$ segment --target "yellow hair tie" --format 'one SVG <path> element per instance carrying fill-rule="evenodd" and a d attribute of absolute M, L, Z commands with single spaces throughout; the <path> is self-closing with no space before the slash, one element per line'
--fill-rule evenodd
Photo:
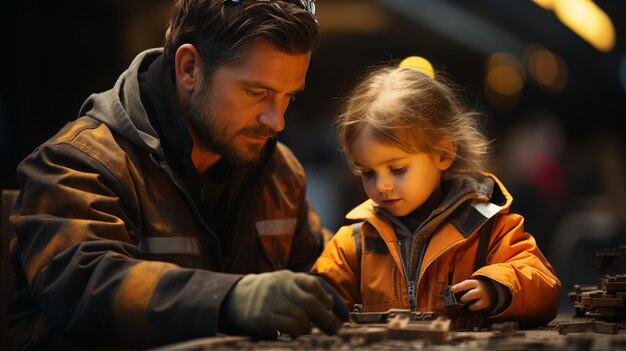
<path fill-rule="evenodd" d="M 434 78 L 434 70 L 432 65 L 429 61 L 422 57 L 416 56 L 411 56 L 406 58 L 400 62 L 399 67 L 408 68 L 421 72 L 433 78 Z"/>

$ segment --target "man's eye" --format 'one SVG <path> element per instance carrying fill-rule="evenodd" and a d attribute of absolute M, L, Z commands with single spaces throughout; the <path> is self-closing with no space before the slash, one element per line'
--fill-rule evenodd
<path fill-rule="evenodd" d="M 406 167 L 402 167 L 398 168 L 392 168 L 390 169 L 391 173 L 396 174 L 402 174 L 406 172 Z"/>
<path fill-rule="evenodd" d="M 260 97 L 264 95 L 265 91 L 261 90 L 262 91 L 258 91 L 247 89 L 246 88 L 246 92 L 249 96 L 254 97 Z"/>

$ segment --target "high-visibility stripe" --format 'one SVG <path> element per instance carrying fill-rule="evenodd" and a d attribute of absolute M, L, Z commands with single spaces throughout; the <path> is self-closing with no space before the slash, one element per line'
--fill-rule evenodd
<path fill-rule="evenodd" d="M 255 223 L 259 236 L 269 236 L 290 234 L 294 233 L 297 223 L 297 218 L 285 218 L 283 219 L 278 219 L 259 221 Z"/>
<path fill-rule="evenodd" d="M 178 254 L 193 255 L 200 256 L 200 244 L 198 239 L 189 237 L 143 237 L 139 244 L 139 248 L 142 253 L 151 254 Z"/>

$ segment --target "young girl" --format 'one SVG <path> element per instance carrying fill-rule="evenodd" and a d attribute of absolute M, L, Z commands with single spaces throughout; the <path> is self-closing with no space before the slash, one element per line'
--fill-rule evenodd
<path fill-rule="evenodd" d="M 466 313 L 459 320 L 472 321 L 469 327 L 483 325 L 488 321 L 513 320 L 532 325 L 544 324 L 555 318 L 559 305 L 560 282 L 532 236 L 524 231 L 524 217 L 508 212 L 513 198 L 494 175 L 484 172 L 484 160 L 488 153 L 488 141 L 479 131 L 476 113 L 465 110 L 449 84 L 439 78 L 435 79 L 413 69 L 400 67 L 383 67 L 369 74 L 351 93 L 337 122 L 340 143 L 353 169 L 361 178 L 364 189 L 369 199 L 348 213 L 346 217 L 359 222 L 340 228 L 311 270 L 326 279 L 335 287 L 347 305 L 363 304 L 363 312 L 385 311 L 396 308 L 445 313 L 444 290 L 450 285 L 453 293 L 465 307 Z"/>

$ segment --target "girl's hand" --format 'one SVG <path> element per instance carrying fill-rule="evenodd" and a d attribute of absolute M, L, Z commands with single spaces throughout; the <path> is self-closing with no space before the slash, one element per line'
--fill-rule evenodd
<path fill-rule="evenodd" d="M 497 299 L 495 290 L 488 281 L 477 279 L 468 279 L 454 285 L 451 289 L 453 293 L 461 293 L 466 292 L 460 297 L 460 302 L 467 304 L 469 309 L 473 311 L 492 309 Z"/>

